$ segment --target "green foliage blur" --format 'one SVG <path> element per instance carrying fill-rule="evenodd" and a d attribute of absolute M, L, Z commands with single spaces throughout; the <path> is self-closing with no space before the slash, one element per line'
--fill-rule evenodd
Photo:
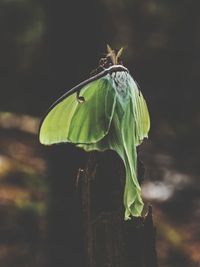
<path fill-rule="evenodd" d="M 74 181 L 66 181 L 65 173 L 68 162 L 76 162 L 72 146 L 71 158 L 66 158 L 65 147 L 47 148 L 41 146 L 38 141 L 37 132 L 40 119 L 52 102 L 66 91 L 89 76 L 90 72 L 97 67 L 99 59 L 104 55 L 107 43 L 116 48 L 124 47 L 123 61 L 139 84 L 148 103 L 152 121 L 150 136 L 140 150 L 140 155 L 146 166 L 145 181 L 143 185 L 143 198 L 154 205 L 154 218 L 157 228 L 159 266 L 164 267 L 200 266 L 200 242 L 199 233 L 200 203 L 199 199 L 200 187 L 199 181 L 200 167 L 199 161 L 200 147 L 198 140 L 200 132 L 199 90 L 200 78 L 200 19 L 199 12 L 200 4 L 198 0 L 147 0 L 95 0 L 76 1 L 20 0 L 0 0 L 0 7 L 0 164 L 0 267 L 19 267 L 67 266 L 65 254 L 68 247 L 76 267 L 82 260 L 72 253 L 81 250 L 76 241 L 81 232 L 78 228 L 79 215 L 67 204 L 76 202 L 72 193 L 74 189 Z M 71 234 L 65 229 L 70 225 L 74 225 Z"/>

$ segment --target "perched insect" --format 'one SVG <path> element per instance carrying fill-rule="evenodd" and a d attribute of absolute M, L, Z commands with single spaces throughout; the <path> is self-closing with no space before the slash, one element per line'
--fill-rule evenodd
<path fill-rule="evenodd" d="M 110 149 L 116 151 L 123 161 L 126 172 L 126 180 L 124 194 L 125 220 L 129 219 L 133 216 L 140 216 L 143 208 L 143 202 L 141 196 L 141 189 L 137 177 L 137 153 L 136 148 L 148 134 L 150 123 L 149 115 L 146 103 L 136 83 L 130 74 L 127 68 L 123 66 L 119 58 L 122 52 L 121 48 L 117 53 L 107 45 L 108 54 L 101 62 L 102 71 L 79 84 L 66 93 L 52 105 L 43 119 L 40 126 L 39 135 L 40 142 L 45 145 L 49 145 L 57 143 L 66 142 L 73 143 L 86 151 L 90 151 L 94 150 L 103 151 Z"/>

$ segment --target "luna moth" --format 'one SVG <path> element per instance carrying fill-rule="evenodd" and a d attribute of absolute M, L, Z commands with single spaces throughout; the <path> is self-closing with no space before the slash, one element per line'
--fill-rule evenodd
<path fill-rule="evenodd" d="M 141 189 L 137 177 L 137 146 L 147 137 L 150 126 L 149 112 L 144 98 L 136 83 L 130 74 L 128 69 L 122 65 L 119 58 L 122 52 L 121 48 L 117 53 L 108 46 L 108 53 L 101 64 L 103 70 L 94 75 L 68 91 L 55 102 L 49 109 L 43 119 L 40 126 L 39 135 L 40 142 L 45 145 L 50 145 L 58 143 L 67 142 L 72 143 L 86 151 L 91 151 L 95 150 L 99 151 L 112 150 L 116 151 L 122 160 L 124 164 L 126 176 L 124 194 L 123 200 L 125 208 L 125 220 L 129 219 L 133 216 L 141 216 L 144 205 L 141 196 Z"/>

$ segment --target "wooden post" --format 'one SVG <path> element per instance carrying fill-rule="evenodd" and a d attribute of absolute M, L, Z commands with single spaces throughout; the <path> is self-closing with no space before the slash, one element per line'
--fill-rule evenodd
<path fill-rule="evenodd" d="M 124 221 L 123 195 L 124 187 L 124 175 L 123 166 L 121 161 L 114 152 L 109 151 L 103 153 L 91 152 L 85 169 L 80 171 L 78 176 L 80 197 L 82 209 L 86 262 L 86 267 L 157 267 L 157 261 L 155 245 L 155 228 L 153 224 L 152 213 L 152 208 L 150 207 L 147 215 L 143 218 L 134 218 L 129 221 Z"/>

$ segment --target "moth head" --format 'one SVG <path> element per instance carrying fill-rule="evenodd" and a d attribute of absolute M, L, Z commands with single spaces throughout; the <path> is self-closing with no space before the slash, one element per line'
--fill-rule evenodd
<path fill-rule="evenodd" d="M 110 47 L 111 46 L 107 44 L 107 56 L 105 56 L 110 58 L 113 65 L 116 65 L 121 64 L 121 58 L 120 60 L 123 51 L 123 47 L 122 46 L 119 50 L 115 50 Z"/>
<path fill-rule="evenodd" d="M 122 46 L 119 50 L 113 49 L 109 46 L 111 45 L 107 45 L 107 52 L 105 56 L 106 57 L 102 57 L 99 62 L 99 67 L 101 67 L 105 68 L 109 67 L 113 65 L 123 65 L 122 63 L 121 56 L 123 51 L 123 47 Z"/>

